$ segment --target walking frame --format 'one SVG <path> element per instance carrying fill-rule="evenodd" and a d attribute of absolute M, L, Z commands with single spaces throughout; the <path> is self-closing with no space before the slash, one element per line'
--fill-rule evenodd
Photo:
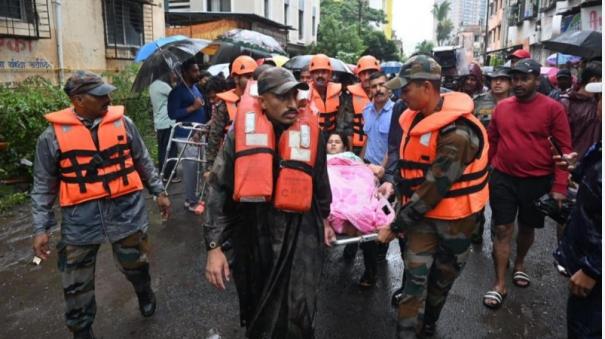
<path fill-rule="evenodd" d="M 206 149 L 208 145 L 207 138 L 209 130 L 209 125 L 207 124 L 184 122 L 179 122 L 174 125 L 171 131 L 168 144 L 166 148 L 166 157 L 161 170 L 161 176 L 163 179 L 169 162 L 176 162 L 164 187 L 167 192 L 170 184 L 176 173 L 179 164 L 183 161 L 193 161 L 197 163 L 196 174 L 196 194 L 201 199 L 204 193 L 206 185 L 205 180 L 201 190 L 199 190 L 200 174 L 200 164 L 202 172 L 206 170 L 207 162 Z M 169 157 L 170 151 L 174 144 L 182 144 L 186 145 L 179 151 L 177 158 Z M 183 156 L 187 147 L 197 147 L 197 157 L 185 157 Z M 177 129 L 187 130 L 188 134 L 186 139 L 173 137 Z"/>

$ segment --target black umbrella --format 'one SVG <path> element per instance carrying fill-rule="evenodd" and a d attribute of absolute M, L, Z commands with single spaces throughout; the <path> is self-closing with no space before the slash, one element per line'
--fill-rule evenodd
<path fill-rule="evenodd" d="M 158 44 L 156 49 L 148 53 L 145 57 L 139 59 L 144 61 L 136 77 L 132 87 L 132 92 L 140 92 L 147 88 L 151 83 L 163 75 L 173 70 L 183 62 L 193 57 L 210 43 L 206 40 L 185 38 L 181 40 L 162 45 Z"/>
<path fill-rule="evenodd" d="M 254 31 L 243 29 L 233 29 L 224 33 L 218 37 L 217 41 L 221 41 L 231 43 L 237 46 L 241 46 L 242 48 L 263 54 L 265 53 L 270 55 L 275 54 L 288 55 L 276 39 L 270 36 Z"/>
<path fill-rule="evenodd" d="M 602 33 L 595 31 L 576 31 L 572 32 L 566 32 L 555 38 L 543 42 L 543 47 L 557 52 L 583 57 L 589 59 L 601 56 L 602 54 Z"/>
<path fill-rule="evenodd" d="M 283 67 L 292 71 L 299 71 L 305 66 L 309 64 L 311 59 L 314 55 L 299 55 L 301 56 L 296 56 L 292 58 L 281 67 Z M 334 72 L 348 73 L 351 74 L 353 73 L 347 65 L 343 61 L 334 58 L 330 58 L 332 66 Z"/>

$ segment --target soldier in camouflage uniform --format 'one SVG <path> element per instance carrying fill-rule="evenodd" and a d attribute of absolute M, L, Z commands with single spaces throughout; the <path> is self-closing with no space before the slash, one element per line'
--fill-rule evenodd
<path fill-rule="evenodd" d="M 487 76 L 490 80 L 490 91 L 479 95 L 474 100 L 475 105 L 474 114 L 484 125 L 487 128 L 491 119 L 491 115 L 497 103 L 502 100 L 510 96 L 511 94 L 510 90 L 511 86 L 510 68 L 506 67 L 499 67 Z"/>
<path fill-rule="evenodd" d="M 449 291 L 465 264 L 469 251 L 471 234 L 477 226 L 476 213 L 487 203 L 487 141 L 485 129 L 472 114 L 473 106 L 472 99 L 463 93 L 453 92 L 440 95 L 441 68 L 432 58 L 422 55 L 410 58 L 403 66 L 398 76 L 384 85 L 392 89 L 402 88 L 402 97 L 408 106 L 401 119 L 404 132 L 398 172 L 395 178 L 379 187 L 379 192 L 389 196 L 397 189 L 397 193 L 403 196 L 403 204 L 393 224 L 379 231 L 379 241 L 388 242 L 398 235 L 404 235 L 406 239 L 405 264 L 405 284 L 399 306 L 397 333 L 398 338 L 411 338 L 432 335 Z"/>
<path fill-rule="evenodd" d="M 206 155 L 208 163 L 207 169 L 211 168 L 221 146 L 227 131 L 230 127 L 232 122 L 232 117 L 235 113 L 239 98 L 244 92 L 248 81 L 253 78 L 253 74 L 257 67 L 256 61 L 248 56 L 242 55 L 235 59 L 231 66 L 231 74 L 235 83 L 235 88 L 225 92 L 216 94 L 220 101 L 215 105 L 209 125 L 208 145 L 206 149 Z M 206 179 L 209 173 L 209 169 L 204 176 Z"/>
<path fill-rule="evenodd" d="M 55 200 L 59 197 L 62 215 L 61 226 L 61 238 L 57 245 L 58 264 L 66 303 L 65 319 L 69 330 L 73 332 L 75 338 L 93 338 L 92 325 L 96 313 L 95 288 L 95 262 L 99 247 L 106 239 L 111 242 L 114 258 L 120 270 L 132 284 L 137 295 L 141 314 L 146 317 L 152 316 L 157 305 L 152 289 L 147 255 L 148 243 L 146 232 L 149 225 L 143 191 L 143 184 L 156 197 L 163 216 L 167 217 L 170 204 L 155 166 L 133 122 L 122 114 L 123 107 L 110 106 L 109 93 L 116 88 L 105 83 L 98 75 L 78 70 L 68 80 L 64 89 L 74 106 L 45 116 L 52 124 L 39 137 L 36 148 L 33 189 L 31 195 L 34 233 L 33 248 L 37 256 L 44 260 L 48 259 L 50 253 L 48 245 L 50 229 L 56 224 L 53 208 Z M 112 140 L 112 127 L 123 134 L 118 134 L 115 146 L 98 150 Z M 112 176 L 117 165 L 114 160 L 124 160 L 121 176 Z M 117 145 L 127 145 L 124 153 L 117 155 Z M 66 167 L 65 158 L 71 159 L 70 167 Z M 102 181 L 104 189 L 99 192 L 98 183 Z M 75 133 L 79 133 L 77 140 L 73 141 Z M 76 148 L 65 151 L 70 145 Z M 98 151 L 92 151 L 90 147 L 96 147 Z M 80 177 L 85 181 L 73 181 Z"/>
<path fill-rule="evenodd" d="M 495 108 L 497 103 L 511 95 L 511 85 L 510 68 L 506 67 L 500 67 L 495 69 L 495 71 L 487 75 L 490 80 L 490 91 L 479 95 L 474 98 L 475 107 L 474 114 L 483 124 L 485 128 L 490 124 L 492 112 Z M 481 243 L 484 230 L 484 225 L 486 221 L 483 211 L 478 215 L 479 219 L 479 226 L 472 236 L 471 241 L 476 244 Z"/>

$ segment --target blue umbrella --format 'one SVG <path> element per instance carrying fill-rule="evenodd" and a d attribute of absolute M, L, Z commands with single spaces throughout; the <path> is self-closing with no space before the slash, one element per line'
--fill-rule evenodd
<path fill-rule="evenodd" d="M 188 38 L 182 35 L 175 35 L 173 36 L 164 37 L 148 43 L 142 46 L 138 51 L 134 61 L 138 63 L 144 61 L 157 51 L 160 48 L 170 43 L 178 41 L 188 40 Z"/>
<path fill-rule="evenodd" d="M 385 62 L 380 65 L 382 70 L 385 74 L 395 74 L 399 73 L 400 69 L 401 68 L 403 64 L 401 62 L 395 61 L 387 61 L 389 62 Z"/>

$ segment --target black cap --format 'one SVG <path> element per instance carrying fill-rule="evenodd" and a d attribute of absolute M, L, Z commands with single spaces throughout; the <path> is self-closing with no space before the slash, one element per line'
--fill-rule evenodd
<path fill-rule="evenodd" d="M 541 69 L 541 65 L 537 62 L 532 59 L 526 58 L 527 59 L 522 59 L 517 62 L 513 67 L 511 70 L 511 73 L 518 73 L 533 74 L 539 77 Z"/>
<path fill-rule="evenodd" d="M 491 78 L 506 77 L 510 79 L 511 78 L 510 71 L 511 71 L 510 67 L 496 67 L 492 72 L 487 74 L 487 77 Z"/>
<path fill-rule="evenodd" d="M 279 95 L 285 94 L 295 88 L 301 90 L 309 90 L 309 87 L 307 83 L 295 81 L 296 80 L 291 72 L 283 68 L 274 67 L 264 71 L 259 75 L 258 82 L 258 94 L 260 95 L 269 92 Z"/>
<path fill-rule="evenodd" d="M 559 70 L 556 76 L 556 78 L 565 77 L 570 78 L 572 77 L 571 73 L 569 69 L 562 69 L 560 70 Z"/>
<path fill-rule="evenodd" d="M 104 82 L 104 81 L 99 75 L 87 71 L 79 70 L 74 72 L 72 76 L 67 80 L 64 89 L 65 93 L 70 97 L 79 94 L 89 94 L 95 96 L 106 96 L 117 88 Z"/>

